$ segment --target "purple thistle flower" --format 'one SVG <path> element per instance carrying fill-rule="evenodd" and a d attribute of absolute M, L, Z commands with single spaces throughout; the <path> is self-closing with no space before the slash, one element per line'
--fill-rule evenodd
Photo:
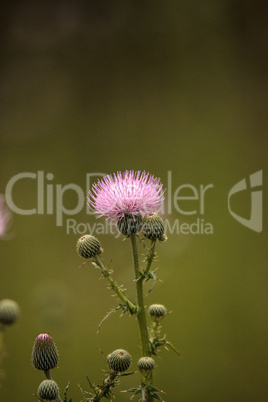
<path fill-rule="evenodd" d="M 11 213 L 6 203 L 6 200 L 4 195 L 2 194 L 0 194 L 0 238 L 4 239 L 6 238 L 9 225 L 11 218 Z"/>
<path fill-rule="evenodd" d="M 105 216 L 113 220 L 118 220 L 124 217 L 125 213 L 130 213 L 134 216 L 141 214 L 151 213 L 155 211 L 160 207 L 164 200 L 164 192 L 159 178 L 156 178 L 148 173 L 139 171 L 135 172 L 133 170 L 122 173 L 120 171 L 115 174 L 106 176 L 93 185 L 92 189 L 89 193 L 88 206 L 100 216 Z"/>

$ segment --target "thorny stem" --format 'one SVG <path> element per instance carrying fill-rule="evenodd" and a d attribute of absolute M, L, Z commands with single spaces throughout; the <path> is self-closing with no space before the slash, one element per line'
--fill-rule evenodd
<path fill-rule="evenodd" d="M 96 255 L 94 258 L 96 263 L 99 267 L 101 270 L 103 276 L 107 279 L 110 284 L 111 287 L 116 293 L 119 297 L 127 306 L 129 310 L 132 314 L 136 312 L 137 311 L 137 307 L 127 298 L 123 290 L 121 290 L 119 286 L 117 284 L 113 279 L 109 271 L 104 265 L 102 261 L 99 256 L 100 255 Z"/>
<path fill-rule="evenodd" d="M 154 240 L 152 240 L 149 254 L 147 257 L 147 262 L 146 267 L 144 271 L 145 274 L 148 274 L 150 270 L 151 266 L 152 263 L 155 256 L 155 249 L 156 241 Z"/>
<path fill-rule="evenodd" d="M 155 355 L 159 346 L 164 346 L 167 350 L 169 346 L 180 358 L 181 356 L 180 352 L 175 348 L 175 347 L 172 343 L 166 340 L 165 335 L 163 338 L 159 338 L 159 331 L 161 327 L 159 325 L 159 321 L 161 320 L 156 320 L 151 323 L 150 335 L 149 339 L 152 346 L 152 353 Z"/>
<path fill-rule="evenodd" d="M 106 387 L 102 389 L 98 395 L 94 398 L 94 402 L 98 402 L 99 401 L 103 398 L 105 397 L 106 398 L 109 394 L 110 388 L 113 386 L 117 376 L 118 376 L 118 373 L 114 371 L 112 371 L 109 375 L 104 381 L 104 386 Z"/>
<path fill-rule="evenodd" d="M 137 249 L 136 234 L 131 234 L 130 236 L 132 248 L 134 268 L 136 284 L 137 300 L 137 315 L 139 326 L 141 340 L 142 346 L 143 356 L 151 356 L 151 349 L 149 340 L 148 331 L 146 319 L 143 296 L 143 282 L 141 274 L 140 276 L 139 265 L 138 251 Z M 152 383 L 152 375 L 150 372 L 150 376 L 146 377 L 146 382 L 150 384 Z M 149 394 L 146 401 L 150 402 L 154 400 Z"/>
<path fill-rule="evenodd" d="M 158 332 L 159 322 L 157 321 L 153 321 L 151 324 L 150 339 L 151 344 L 153 340 L 158 336 Z"/>
<path fill-rule="evenodd" d="M 139 263 L 137 247 L 136 238 L 135 234 L 130 234 L 131 241 L 133 254 L 133 258 L 135 275 L 136 286 L 137 296 L 137 315 L 139 324 L 142 346 L 143 356 L 151 356 L 151 350 L 150 346 L 147 326 L 144 306 L 143 295 L 143 287 L 142 278 L 139 271 Z"/>

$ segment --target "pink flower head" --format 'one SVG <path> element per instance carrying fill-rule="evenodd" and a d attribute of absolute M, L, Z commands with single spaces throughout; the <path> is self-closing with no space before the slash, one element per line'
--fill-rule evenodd
<path fill-rule="evenodd" d="M 158 209 L 164 200 L 164 192 L 159 178 L 156 178 L 148 173 L 139 171 L 135 172 L 133 170 L 122 173 L 120 171 L 115 174 L 106 176 L 93 185 L 92 189 L 89 193 L 88 206 L 100 216 L 105 216 L 113 220 L 118 220 L 124 217 L 125 212 L 131 213 L 134 216 L 140 214 L 152 213 Z"/>
<path fill-rule="evenodd" d="M 2 194 L 0 194 L 0 238 L 6 238 L 6 233 L 7 235 L 8 228 L 11 218 L 11 213 L 6 203 L 6 200 L 4 195 Z"/>
<path fill-rule="evenodd" d="M 46 342 L 48 341 L 49 343 L 52 339 L 51 335 L 47 333 L 39 333 L 41 334 L 37 335 L 36 339 L 41 342 Z"/>

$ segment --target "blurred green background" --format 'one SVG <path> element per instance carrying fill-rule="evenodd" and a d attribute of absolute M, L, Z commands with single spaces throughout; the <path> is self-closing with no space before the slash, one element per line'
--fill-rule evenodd
<path fill-rule="evenodd" d="M 205 196 L 205 215 L 181 215 L 173 208 L 171 214 L 165 216 L 172 223 L 177 221 L 190 223 L 202 218 L 213 225 L 214 234 L 168 234 L 169 240 L 158 247 L 158 276 L 162 279 L 146 299 L 146 304 L 163 303 L 173 312 L 163 321 L 163 331 L 182 353 L 180 360 L 173 352 L 162 350 L 154 376 L 156 386 L 165 391 L 165 401 L 194 402 L 198 401 L 261 402 L 267 400 L 268 297 L 266 209 L 263 216 L 264 230 L 258 234 L 235 221 L 228 212 L 227 195 L 233 185 L 256 171 L 267 169 L 267 22 L 263 2 L 221 1 L 100 1 L 16 1 L 1 7 L 0 154 L 0 193 L 4 193 L 9 180 L 18 173 L 42 171 L 53 174 L 53 180 L 44 182 L 53 186 L 74 183 L 86 192 L 86 174 L 97 172 L 109 173 L 128 169 L 145 170 L 161 178 L 164 186 L 168 186 L 168 171 L 172 176 L 172 195 L 181 184 L 214 185 Z M 133 355 L 133 370 L 140 354 L 137 324 L 134 318 L 116 314 L 104 323 L 100 333 L 96 333 L 99 322 L 116 302 L 97 271 L 89 263 L 80 269 L 81 260 L 76 253 L 75 247 L 79 234 L 66 231 L 66 222 L 70 217 L 80 223 L 95 223 L 95 217 L 86 214 L 85 207 L 74 216 L 64 216 L 63 226 L 56 226 L 56 214 L 28 215 L 13 214 L 12 237 L 9 241 L 0 240 L 0 298 L 14 298 L 22 308 L 19 323 L 7 330 L 5 342 L 8 355 L 2 363 L 6 375 L 0 390 L 0 401 L 31 401 L 44 375 L 32 367 L 30 357 L 34 338 L 40 332 L 49 332 L 57 344 L 60 354 L 60 364 L 53 374 L 61 389 L 70 381 L 69 395 L 75 402 L 82 399 L 77 383 L 87 390 L 86 375 L 96 384 L 102 381 L 105 362 L 100 349 L 106 354 L 118 348 L 125 348 Z M 98 236 L 103 246 L 105 263 L 111 263 L 116 280 L 126 286 L 130 296 L 135 297 L 129 242 L 104 234 Z M 37 207 L 36 180 L 24 179 L 14 185 L 13 200 L 19 207 L 28 209 Z M 245 192 L 234 197 L 233 209 L 242 216 L 249 217 L 250 205 L 249 193 Z M 119 392 L 139 383 L 139 373 L 124 380 L 115 392 L 118 401 L 128 401 L 130 395 Z M 64 207 L 73 209 L 77 202 L 76 194 L 70 190 L 64 194 Z M 199 209 L 195 201 L 182 201 L 184 210 Z"/>

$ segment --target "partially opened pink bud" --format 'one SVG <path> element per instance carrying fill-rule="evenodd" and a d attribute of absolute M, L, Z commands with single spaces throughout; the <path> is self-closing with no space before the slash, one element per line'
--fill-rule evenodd
<path fill-rule="evenodd" d="M 41 333 L 36 337 L 33 348 L 32 353 L 32 362 L 35 368 L 46 371 L 52 369 L 57 366 L 58 360 L 58 352 L 55 344 L 51 336 L 47 333 Z"/>

